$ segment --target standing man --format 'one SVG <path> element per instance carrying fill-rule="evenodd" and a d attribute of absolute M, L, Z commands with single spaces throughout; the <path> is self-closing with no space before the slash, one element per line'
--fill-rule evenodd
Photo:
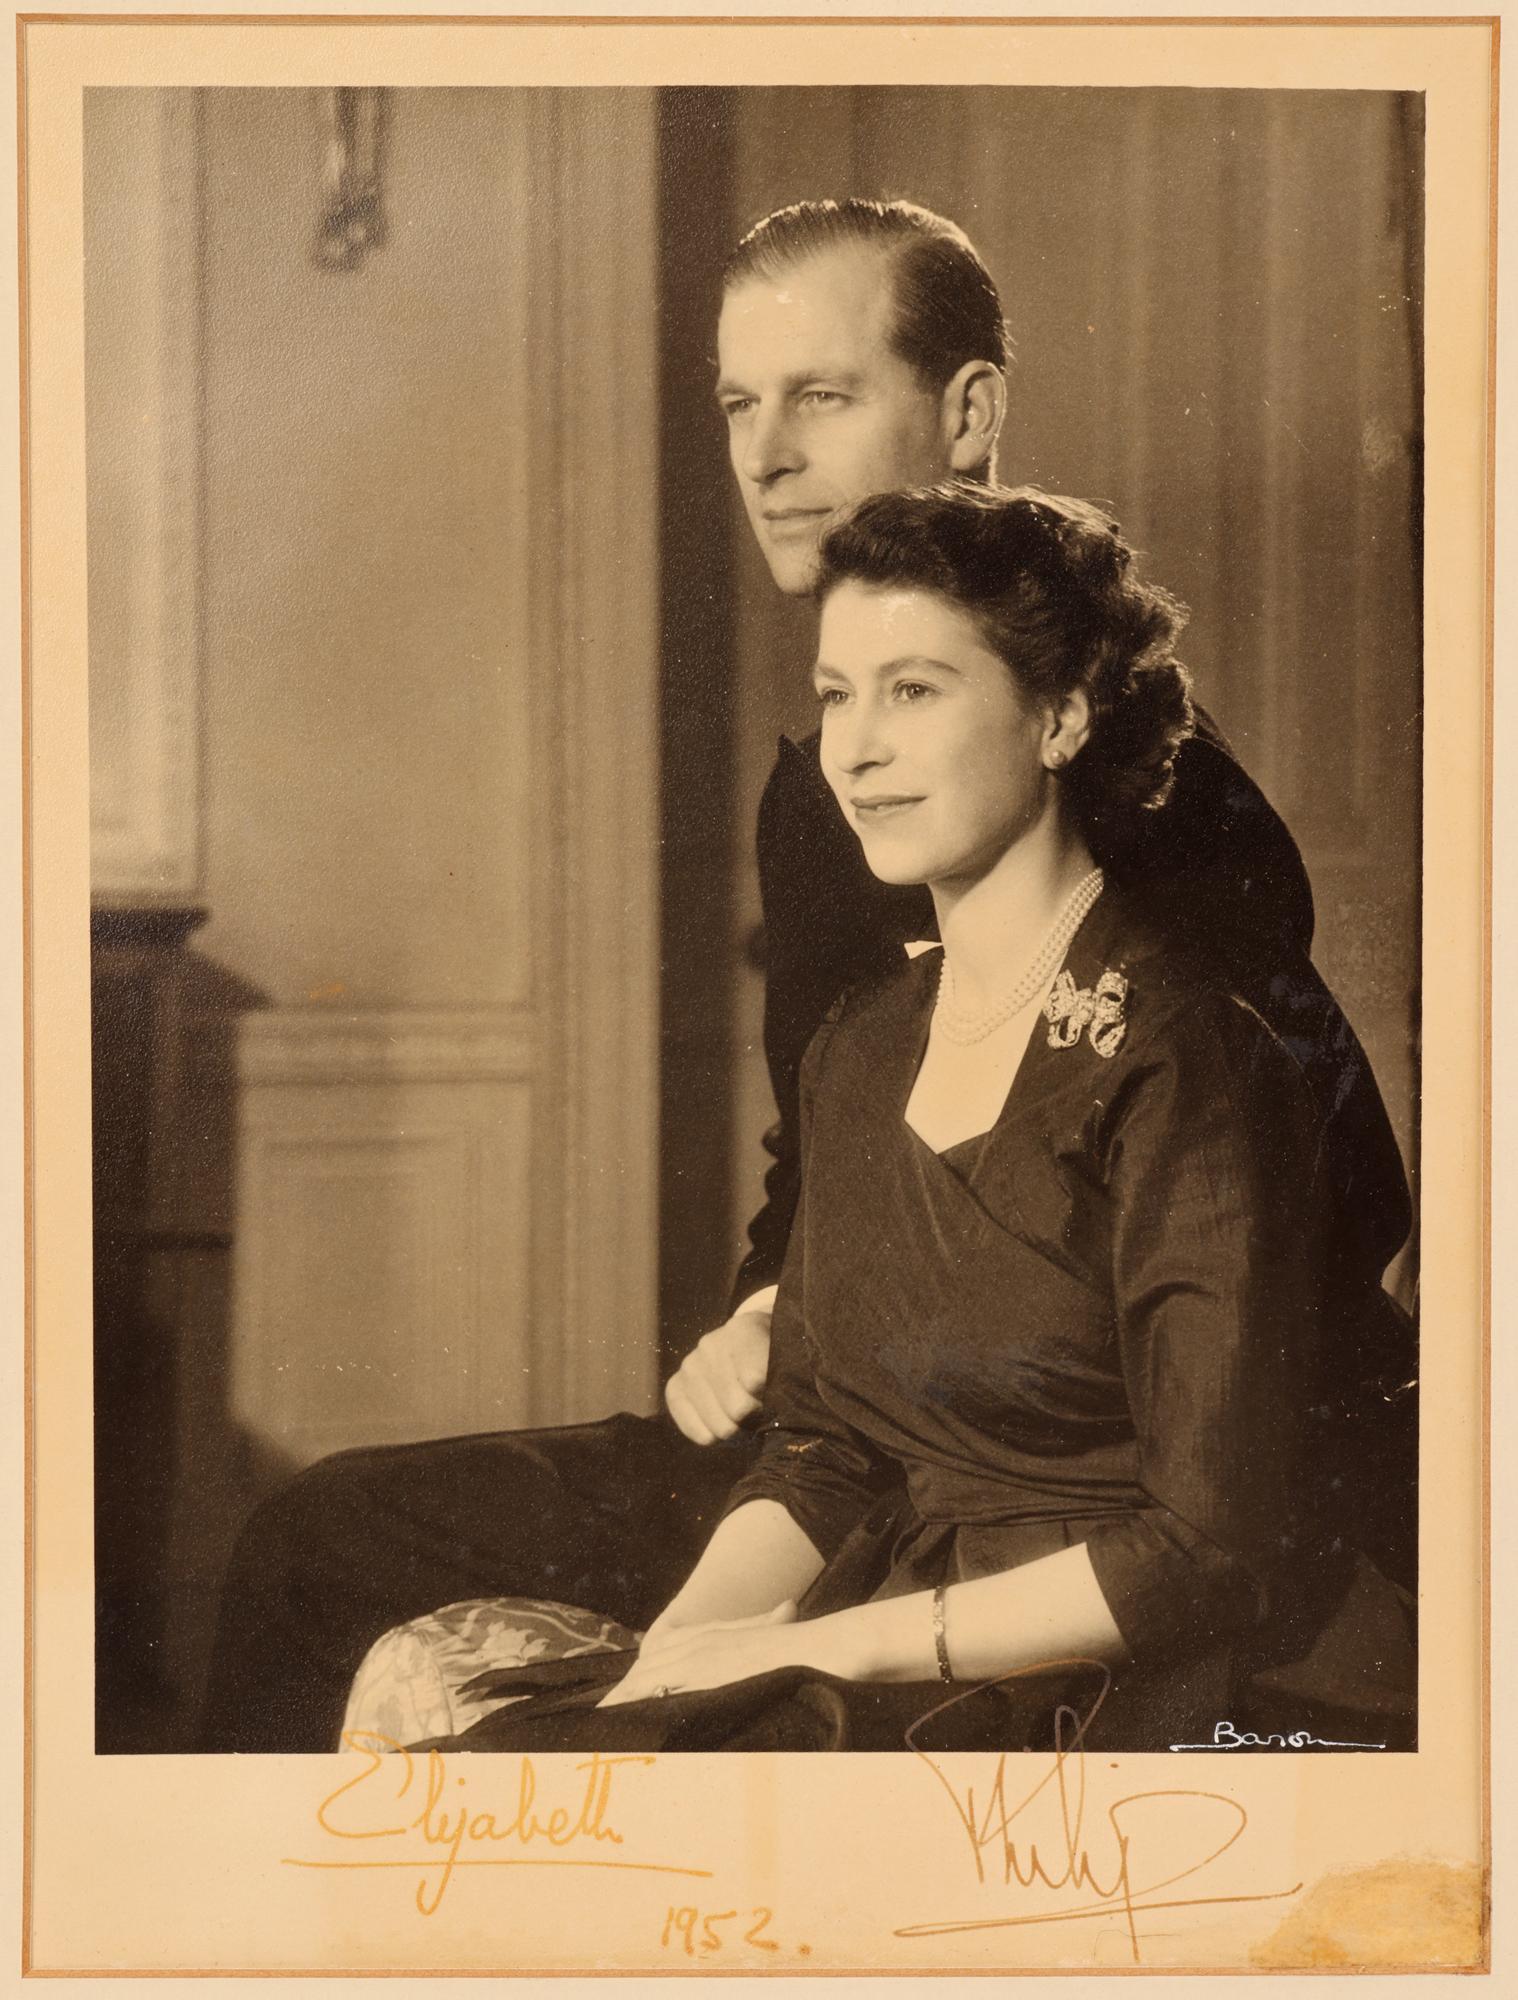
<path fill-rule="evenodd" d="M 369 1645 L 385 1628 L 459 1599 L 522 1594 L 582 1604 L 636 1627 L 648 1623 L 684 1580 L 751 1453 L 739 1430 L 756 1409 L 768 1358 L 769 1312 L 799 1188 L 796 1076 L 809 1037 L 844 986 L 892 964 L 905 941 L 933 934 L 925 891 L 891 889 L 871 876 L 821 777 L 815 741 L 782 745 L 759 812 L 759 862 L 767 944 L 765 1046 L 779 1114 L 766 1195 L 727 1323 L 705 1336 L 666 1387 L 670 1420 L 617 1416 L 602 1424 L 348 1452 L 314 1466 L 256 1512 L 237 1545 L 225 1589 L 201 1749 L 314 1752 L 334 1748 L 348 1684 Z M 800 203 L 757 224 L 728 260 L 718 332 L 719 396 L 745 510 L 779 589 L 809 591 L 824 526 L 869 493 L 953 477 L 992 478 L 1006 398 L 1007 338 L 996 288 L 970 242 L 952 223 L 908 203 Z M 1311 891 L 1292 838 L 1202 715 L 1177 759 L 1174 794 L 1140 851 L 1100 859 L 1158 918 L 1223 950 L 1245 994 L 1301 1052 L 1332 1121 L 1339 1195 L 1383 1265 L 1404 1238 L 1410 1215 L 1400 1159 L 1363 1052 L 1310 962 Z M 1346 1396 L 1382 1361 L 1357 1354 L 1346 1362 Z"/>

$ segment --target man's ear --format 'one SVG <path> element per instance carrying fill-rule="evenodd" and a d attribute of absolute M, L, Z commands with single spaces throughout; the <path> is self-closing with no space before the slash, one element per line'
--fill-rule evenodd
<path fill-rule="evenodd" d="M 1076 688 L 1068 694 L 1058 708 L 1049 712 L 1042 743 L 1042 758 L 1047 769 L 1056 770 L 1068 765 L 1086 744 L 1091 733 L 1092 719 L 1090 703 L 1084 689 Z"/>
<path fill-rule="evenodd" d="M 957 474 L 989 473 L 1006 408 L 1006 384 L 1002 371 L 989 362 L 974 359 L 962 365 L 944 389 L 943 408 L 950 467 Z"/>

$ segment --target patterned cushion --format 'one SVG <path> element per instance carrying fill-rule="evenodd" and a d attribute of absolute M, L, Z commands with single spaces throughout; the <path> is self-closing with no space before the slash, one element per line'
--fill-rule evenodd
<path fill-rule="evenodd" d="M 593 1612 L 548 1601 L 510 1598 L 459 1602 L 389 1630 L 370 1648 L 353 1683 L 343 1721 L 342 1748 L 367 1748 L 365 1742 L 349 1743 L 350 1732 L 377 1733 L 402 1746 L 441 1736 L 455 1736 L 504 1703 L 501 1697 L 465 1698 L 459 1690 L 475 1676 L 492 1669 L 637 1646 L 640 1635 Z"/>

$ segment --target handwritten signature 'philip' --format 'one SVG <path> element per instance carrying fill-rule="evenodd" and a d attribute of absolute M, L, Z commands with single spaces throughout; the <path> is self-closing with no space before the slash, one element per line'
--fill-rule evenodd
<path fill-rule="evenodd" d="M 1021 1791 L 1007 1752 L 995 1757 L 983 1786 L 956 1784 L 936 1758 L 920 1748 L 915 1736 L 936 1716 L 980 1690 L 971 1687 L 919 1719 L 907 1733 L 907 1745 L 930 1770 L 947 1795 L 972 1857 L 977 1882 L 1042 1894 L 1061 1892 L 1078 1898 L 1059 1907 L 1020 1908 L 1010 1914 L 918 1923 L 897 1928 L 895 1936 L 919 1937 L 1096 1919 L 1121 1913 L 1134 1963 L 1140 1960 L 1138 1916 L 1147 1911 L 1276 1900 L 1297 1894 L 1303 1884 L 1259 1894 L 1162 1896 L 1162 1892 L 1197 1877 L 1237 1843 L 1249 1822 L 1245 1806 L 1225 1794 L 1192 1788 L 1155 1788 L 1126 1793 L 1098 1808 L 1088 1797 L 1086 1758 L 1080 1744 L 1106 1697 L 1111 1678 L 1097 1662 L 1069 1661 L 1057 1665 L 1096 1668 L 1103 1680 L 1084 1716 L 1067 1704 L 1056 1709 L 1054 1755 L 1028 1790 Z M 1137 1853 L 1146 1833 L 1165 1857 L 1163 1874 L 1150 1875 Z"/>

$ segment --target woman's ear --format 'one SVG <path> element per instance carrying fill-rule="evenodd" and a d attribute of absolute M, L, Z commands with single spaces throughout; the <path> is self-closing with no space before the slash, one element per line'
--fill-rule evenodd
<path fill-rule="evenodd" d="M 1043 761 L 1047 769 L 1058 770 L 1068 765 L 1085 745 L 1090 736 L 1092 719 L 1089 700 L 1083 688 L 1070 691 L 1057 709 L 1050 711 L 1046 724 L 1042 746 Z"/>
<path fill-rule="evenodd" d="M 1006 408 L 1006 385 L 1003 373 L 990 362 L 973 360 L 962 365 L 944 389 L 943 412 L 950 469 L 957 474 L 991 476 L 994 456 Z"/>

